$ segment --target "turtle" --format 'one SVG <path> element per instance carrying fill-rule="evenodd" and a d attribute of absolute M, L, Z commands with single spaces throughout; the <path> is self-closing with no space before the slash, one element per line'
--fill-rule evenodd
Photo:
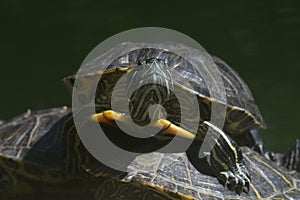
<path fill-rule="evenodd" d="M 116 171 L 112 172 L 109 167 L 105 167 L 98 161 L 91 156 L 81 143 L 76 131 L 73 120 L 73 114 L 71 109 L 64 106 L 62 107 L 33 111 L 29 110 L 24 113 L 4 122 L 0 127 L 0 199 L 34 199 L 37 197 L 44 199 L 62 198 L 69 197 L 75 199 L 93 198 L 94 193 L 101 178 L 105 176 L 104 172 L 102 177 L 98 177 L 96 182 L 85 167 L 85 163 L 97 165 L 97 169 L 105 168 L 105 173 L 109 173 L 113 176 L 122 173 Z"/>
<path fill-rule="evenodd" d="M 50 191 L 53 193 L 59 192 L 75 194 L 74 190 L 74 182 L 80 187 L 84 186 L 75 182 L 82 179 L 79 173 L 74 173 L 70 168 L 66 159 L 66 155 L 67 149 L 63 139 L 64 134 L 61 134 L 65 123 L 72 115 L 71 110 L 66 107 L 54 108 L 36 111 L 31 111 L 30 109 L 26 112 L 9 120 L 4 122 L 0 127 L 0 186 L 1 196 L 7 193 L 22 194 L 28 194 L 45 191 Z M 72 190 L 68 192 L 68 187 L 64 187 L 63 191 L 60 191 L 60 187 L 66 186 L 68 184 Z"/>
<path fill-rule="evenodd" d="M 256 128 L 265 126 L 260 113 L 247 86 L 227 64 L 216 57 L 205 57 L 207 64 L 215 63 L 222 72 L 224 80 L 227 85 L 227 103 L 208 97 L 209 93 L 203 82 L 191 82 L 191 87 L 185 87 L 186 78 L 202 80 L 192 72 L 193 66 L 181 57 L 172 53 L 168 49 L 176 49 L 183 53 L 186 52 L 190 59 L 198 58 L 191 49 L 179 44 L 161 44 L 150 47 L 146 44 L 125 43 L 112 49 L 95 60 L 86 71 L 65 78 L 64 80 L 68 88 L 77 90 L 79 86 L 82 93 L 75 97 L 82 106 L 74 109 L 74 113 L 65 107 L 61 109 L 52 109 L 26 113 L 4 123 L 0 127 L 1 148 L 0 153 L 0 190 L 11 189 L 11 193 L 23 193 L 37 190 L 48 193 L 81 193 L 85 191 L 93 191 L 96 184 L 107 180 L 119 182 L 125 178 L 124 173 L 110 168 L 101 163 L 88 152 L 78 136 L 74 123 L 73 117 L 82 114 L 89 106 L 91 101 L 96 103 L 92 109 L 96 110 L 97 114 L 91 116 L 82 121 L 82 127 L 98 123 L 106 130 L 108 137 L 121 147 L 141 153 L 150 152 L 169 143 L 176 133 L 184 140 L 193 140 L 191 147 L 186 151 L 186 155 L 197 171 L 203 171 L 211 177 L 215 176 L 224 185 L 240 194 L 245 189 L 247 193 L 251 184 L 249 172 L 246 167 L 242 153 L 237 144 L 245 144 L 252 147 L 261 145 L 258 141 Z M 161 84 L 170 85 L 187 95 L 195 95 L 194 91 L 199 91 L 196 96 L 203 115 L 199 121 L 199 133 L 192 133 L 185 129 L 186 124 L 181 125 L 178 121 L 177 101 L 173 93 L 163 88 L 158 88 L 170 97 L 162 99 L 175 101 L 171 110 L 167 105 L 166 113 L 159 107 L 153 111 L 151 115 L 158 123 L 149 122 L 147 117 L 140 121 L 141 118 L 136 118 L 135 122 L 142 125 L 149 124 L 154 127 L 163 128 L 161 132 L 147 140 L 136 140 L 126 136 L 116 125 L 117 122 L 130 127 L 129 118 L 120 111 L 111 110 L 110 100 L 118 101 L 120 98 L 111 99 L 112 89 L 118 80 L 125 74 L 133 75 L 134 69 L 138 70 L 139 66 L 158 66 L 167 64 L 178 63 L 180 74 L 175 81 L 167 82 L 175 79 L 171 73 L 164 79 L 159 79 Z M 221 161 L 204 159 L 198 159 L 196 155 L 204 136 L 204 132 L 209 126 L 215 132 L 221 134 L 221 138 L 216 141 L 220 146 L 216 149 L 219 154 L 222 145 L 227 146 L 224 152 L 229 158 L 236 157 L 236 162 Z M 224 130 L 205 120 L 210 118 L 209 108 L 213 102 L 226 105 L 227 113 Z M 99 77 L 102 76 L 96 89 L 96 99 L 89 94 L 85 83 Z M 234 169 L 239 168 L 233 175 L 241 177 L 236 182 L 232 180 L 232 172 L 219 173 L 221 167 Z M 231 84 L 229 77 L 235 77 L 236 85 L 243 87 L 236 89 L 230 88 Z M 137 52 L 144 56 L 135 63 L 129 61 L 135 60 Z M 164 115 L 171 111 L 175 111 L 171 117 L 164 119 Z M 133 111 L 137 102 L 132 101 L 130 110 Z M 234 131 L 238 127 L 241 133 L 236 136 Z M 109 66 L 103 71 L 99 70 L 99 66 Z M 238 89 L 241 99 L 234 95 Z M 228 102 L 235 102 L 236 106 L 231 106 Z M 118 96 L 125 92 L 117 91 Z M 155 58 L 148 59 L 149 54 Z M 291 189 L 298 186 L 289 185 Z M 244 100 L 249 100 L 249 106 Z M 165 59 L 158 58 L 163 55 Z M 134 115 L 135 111 L 129 114 Z M 165 195 L 163 192 L 158 195 Z M 134 92 L 134 96 L 139 94 Z"/>
<path fill-rule="evenodd" d="M 277 165 L 275 162 L 268 160 L 262 155 L 247 147 L 241 147 L 246 162 L 252 179 L 249 192 L 240 195 L 228 190 L 218 183 L 216 178 L 199 172 L 190 161 L 186 153 L 166 153 L 154 152 L 138 155 L 127 167 L 127 173 L 121 173 L 103 165 L 89 154 L 82 144 L 78 145 L 79 138 L 74 129 L 71 109 L 64 107 L 32 111 L 28 111 L 4 123 L 0 128 L 1 143 L 0 168 L 1 181 L 0 188 L 0 197 L 4 199 L 29 199 L 40 198 L 47 199 L 72 197 L 74 199 L 94 199 L 98 200 L 115 199 L 141 199 L 145 200 L 182 199 L 300 199 L 300 174 Z M 98 174 L 90 174 L 89 170 L 84 167 L 87 161 L 89 165 L 93 164 L 98 170 Z M 123 134 L 120 129 L 103 124 L 111 134 Z M 74 156 L 75 160 L 81 160 L 81 164 L 73 167 L 74 162 L 70 161 L 70 156 Z M 68 151 L 69 154 L 73 150 L 72 155 L 65 155 Z M 81 170 L 73 170 L 82 166 Z"/>
<path fill-rule="evenodd" d="M 249 192 L 239 195 L 234 192 L 228 190 L 218 183 L 217 178 L 200 173 L 189 160 L 186 153 L 164 153 L 154 152 L 138 156 L 128 167 L 128 174 L 121 179 L 108 179 L 101 183 L 96 194 L 96 199 L 102 200 L 111 199 L 165 199 L 184 199 L 188 200 L 195 199 L 240 199 L 244 200 L 249 199 L 300 199 L 300 193 L 299 183 L 300 173 L 288 170 L 267 159 L 262 155 L 246 146 L 241 147 L 246 162 L 249 167 L 249 172 L 252 178 Z"/>
<path fill-rule="evenodd" d="M 78 103 L 77 113 L 89 109 L 92 101 L 96 114 L 84 117 L 102 123 L 114 126 L 116 122 L 127 124 L 132 123 L 142 126 L 154 127 L 160 130 L 154 137 L 159 140 L 170 141 L 176 136 L 193 142 L 187 150 L 190 160 L 194 160 L 196 168 L 214 176 L 230 190 L 240 193 L 249 189 L 250 178 L 239 144 L 244 144 L 254 148 L 262 145 L 257 135 L 257 129 L 266 127 L 261 114 L 247 85 L 233 69 L 218 57 L 211 56 L 203 50 L 199 51 L 180 43 L 169 42 L 157 43 L 135 43 L 125 42 L 114 47 L 109 51 L 95 58 L 86 64 L 77 74 L 66 77 L 64 81 L 68 88 L 77 93 L 73 96 L 73 100 Z M 198 153 L 202 143 L 206 136 L 216 143 L 204 158 L 198 159 Z M 220 127 L 211 120 L 213 116 L 218 119 L 222 117 L 222 113 L 211 112 L 213 105 L 224 108 L 224 126 Z M 214 86 L 223 84 L 225 97 L 213 95 L 221 91 Z M 91 82 L 96 82 L 95 96 L 90 93 Z M 219 80 L 211 74 L 216 71 L 220 77 Z M 113 109 L 112 105 L 126 105 L 125 108 L 121 106 Z M 143 147 L 139 147 L 140 151 L 144 151 Z M 191 123 L 197 128 L 190 127 Z M 196 106 L 200 109 L 200 117 L 198 110 Z M 206 134 L 209 129 L 211 134 Z M 182 118 L 182 113 L 186 114 Z"/>
<path fill-rule="evenodd" d="M 285 154 L 277 153 L 270 151 L 266 151 L 265 150 L 264 155 L 267 159 L 271 160 L 281 166 L 283 166 L 288 169 L 291 170 L 295 170 L 299 172 L 300 172 L 300 141 L 299 139 L 295 139 L 297 140 L 291 146 Z"/>

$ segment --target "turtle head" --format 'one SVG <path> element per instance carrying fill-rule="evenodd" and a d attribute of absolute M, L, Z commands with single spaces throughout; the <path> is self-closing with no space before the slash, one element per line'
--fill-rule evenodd
<path fill-rule="evenodd" d="M 139 124 L 146 124 L 151 121 L 149 111 L 150 107 L 154 105 L 163 105 L 163 102 L 167 101 L 172 93 L 173 86 L 173 82 L 169 67 L 166 62 L 160 59 L 147 59 L 149 60 L 139 62 L 130 72 L 128 75 L 127 82 L 126 92 L 129 99 L 130 104 L 130 108 L 129 108 L 131 116 L 134 121 Z M 152 120 L 156 120 L 162 117 L 163 113 L 161 109 L 154 109 L 156 113 L 152 113 L 151 116 Z"/>
<path fill-rule="evenodd" d="M 165 87 L 169 91 L 173 89 L 171 73 L 170 74 L 170 69 L 166 62 L 160 59 L 149 59 L 147 60 L 138 62 L 137 66 L 133 67 L 133 68 L 128 77 L 127 82 L 127 94 L 130 94 L 134 92 L 137 88 L 142 86 L 145 85 L 159 85 Z"/>

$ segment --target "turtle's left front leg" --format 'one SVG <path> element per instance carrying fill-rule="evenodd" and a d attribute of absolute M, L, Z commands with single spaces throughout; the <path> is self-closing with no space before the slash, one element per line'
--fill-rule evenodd
<path fill-rule="evenodd" d="M 298 138 L 296 141 L 285 154 L 278 153 L 267 151 L 264 154 L 266 158 L 275 162 L 279 165 L 284 167 L 290 170 L 295 170 L 299 172 L 300 172 L 300 141 Z"/>
<path fill-rule="evenodd" d="M 243 159 L 242 153 L 239 147 L 233 139 L 232 139 L 220 129 L 209 122 L 205 121 L 200 125 L 200 129 L 198 134 L 206 134 L 202 146 L 210 147 L 207 152 L 199 152 L 201 145 L 197 144 L 196 139 L 190 148 L 187 152 L 189 158 L 194 158 L 201 153 L 207 157 L 198 159 L 202 159 L 202 163 L 205 158 L 209 167 L 205 167 L 210 170 L 212 175 L 217 177 L 221 184 L 233 191 L 235 191 L 240 195 L 243 191 L 248 192 L 251 180 L 247 169 Z M 202 166 L 195 165 L 193 161 L 191 161 L 200 172 Z M 212 150 L 209 152 L 210 148 Z"/>
<path fill-rule="evenodd" d="M 298 171 L 299 173 L 300 171 L 300 141 L 298 138 L 296 141 L 289 150 L 283 157 L 281 163 L 282 161 L 282 165 L 289 169 Z"/>

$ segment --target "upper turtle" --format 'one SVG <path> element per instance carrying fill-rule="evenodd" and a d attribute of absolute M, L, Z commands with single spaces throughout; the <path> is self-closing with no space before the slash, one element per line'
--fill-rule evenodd
<path fill-rule="evenodd" d="M 90 82 L 99 81 L 96 91 L 95 99 L 91 99 L 92 94 L 88 94 L 91 90 L 79 89 L 83 91 L 89 92 L 78 95 L 79 101 L 85 104 L 95 100 L 97 111 L 101 111 L 111 109 L 111 101 L 118 101 L 111 98 L 113 91 L 117 96 L 124 95 L 124 91 L 114 87 L 123 75 L 133 70 L 142 70 L 138 68 L 144 63 L 150 62 L 154 60 L 158 60 L 166 64 L 170 71 L 171 83 L 176 88 L 187 91 L 201 98 L 200 106 L 202 118 L 206 120 L 211 117 L 210 109 L 211 103 L 220 103 L 226 107 L 226 113 L 225 130 L 232 134 L 243 133 L 250 130 L 266 126 L 264 122 L 261 114 L 255 102 L 252 94 L 246 83 L 242 79 L 235 70 L 218 57 L 210 55 L 203 50 L 199 51 L 181 44 L 169 42 L 167 43 L 151 44 L 147 43 L 122 43 L 114 47 L 107 52 L 99 56 L 87 63 L 79 70 L 77 74 L 66 77 L 64 80 L 68 88 L 72 90 L 75 80 L 77 80 L 77 87 L 84 87 L 84 85 L 91 85 Z M 219 90 L 223 89 L 223 95 L 218 95 Z M 136 83 L 130 79 L 131 82 Z"/>
<path fill-rule="evenodd" d="M 195 144 L 190 147 L 188 152 L 191 159 L 197 160 L 198 151 L 206 136 L 217 145 L 212 145 L 211 155 L 205 160 L 208 169 L 219 179 L 222 184 L 227 185 L 229 189 L 241 193 L 245 187 L 249 189 L 250 180 L 248 171 L 244 163 L 242 154 L 237 144 L 243 139 L 231 139 L 230 135 L 248 134 L 249 132 L 265 125 L 248 87 L 235 71 L 219 58 L 211 56 L 202 49 L 198 50 L 178 43 L 161 43 L 157 44 L 141 43 L 122 43 L 103 54 L 99 55 L 81 68 L 76 75 L 70 76 L 65 78 L 66 85 L 73 90 L 73 107 L 75 102 L 77 113 L 86 114 L 84 118 L 113 125 L 118 121 L 136 128 L 130 130 L 140 135 L 147 134 L 163 141 L 170 141 L 175 135 L 188 140 L 196 140 Z M 148 131 L 145 127 L 158 128 L 157 134 Z M 203 168 L 203 164 L 195 163 L 199 168 Z M 209 129 L 213 134 L 206 134 Z M 176 147 L 185 146 L 181 144 Z M 142 152 L 144 147 L 140 147 Z"/>

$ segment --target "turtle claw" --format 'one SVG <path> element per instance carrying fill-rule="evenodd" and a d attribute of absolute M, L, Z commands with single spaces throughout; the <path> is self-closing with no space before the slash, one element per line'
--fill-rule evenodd
<path fill-rule="evenodd" d="M 237 194 L 241 195 L 242 192 L 249 193 L 250 184 L 250 180 L 251 181 L 247 172 L 247 171 L 238 172 L 234 172 L 234 173 L 230 171 L 222 171 L 224 172 L 220 172 L 221 177 L 219 179 L 220 182 L 231 191 L 235 191 Z"/>
<path fill-rule="evenodd" d="M 244 193 L 249 194 L 250 188 L 250 184 L 248 181 L 243 188 L 243 192 L 246 192 Z"/>
<path fill-rule="evenodd" d="M 250 178 L 249 174 L 243 159 L 242 151 L 233 139 L 229 137 L 220 129 L 209 122 L 206 121 L 202 123 L 204 129 L 209 127 L 211 131 L 207 136 L 211 139 L 217 143 L 211 144 L 212 146 L 211 154 L 207 157 L 207 161 L 212 168 L 213 174 L 218 178 L 219 182 L 230 190 L 240 194 L 245 190 L 249 190 Z"/>

